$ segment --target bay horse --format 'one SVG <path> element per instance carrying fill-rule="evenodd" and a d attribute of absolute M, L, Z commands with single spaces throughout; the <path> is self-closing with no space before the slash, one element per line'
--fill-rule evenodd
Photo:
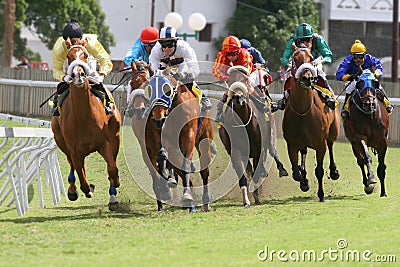
<path fill-rule="evenodd" d="M 272 100 L 269 94 L 269 84 L 273 81 L 271 76 L 265 68 L 257 68 L 254 72 L 250 74 L 250 80 L 251 86 L 257 90 L 262 93 L 266 100 L 268 105 L 269 109 L 267 113 L 268 117 L 267 124 L 267 135 L 271 137 L 268 140 L 268 149 L 269 153 L 274 160 L 276 164 L 277 170 L 278 168 L 279 177 L 288 176 L 288 173 L 284 167 L 283 163 L 280 161 L 276 147 L 276 134 L 275 114 L 271 112 L 271 104 Z"/>
<path fill-rule="evenodd" d="M 380 86 L 378 81 L 370 70 L 366 69 L 361 74 L 356 84 L 356 89 L 351 98 L 350 112 L 351 116 L 343 121 L 344 130 L 347 138 L 350 142 L 352 146 L 353 153 L 357 159 L 357 163 L 361 170 L 363 178 L 364 189 L 365 193 L 370 194 L 373 192 L 373 186 L 376 182 L 372 169 L 372 158 L 368 152 L 368 147 L 374 148 L 378 156 L 378 163 L 377 172 L 381 186 L 380 197 L 386 197 L 385 184 L 384 182 L 386 173 L 385 156 L 387 150 L 388 144 L 389 113 L 387 113 L 383 103 L 378 100 L 378 92 L 377 90 Z M 365 166 L 367 169 L 367 174 L 365 171 Z"/>
<path fill-rule="evenodd" d="M 93 152 L 97 152 L 103 157 L 107 164 L 108 178 L 110 182 L 109 192 L 110 196 L 109 203 L 109 209 L 113 211 L 118 210 L 117 189 L 120 184 L 116 161 L 119 150 L 120 139 L 121 116 L 118 108 L 114 105 L 112 114 L 106 115 L 103 102 L 92 92 L 94 90 L 89 82 L 89 77 L 90 69 L 87 63 L 87 59 L 89 55 L 86 49 L 87 44 L 87 40 L 74 39 L 65 41 L 68 51 L 67 55 L 68 67 L 67 73 L 71 78 L 69 85 L 69 93 L 65 98 L 60 116 L 53 116 L 52 121 L 52 129 L 56 143 L 66 156 L 70 165 L 68 196 L 69 200 L 74 201 L 78 198 L 77 187 L 76 189 L 74 170 L 77 174 L 80 182 L 80 188 L 87 198 L 91 198 L 95 187 L 87 181 L 84 161 L 86 157 Z"/>
<path fill-rule="evenodd" d="M 165 167 L 170 163 L 174 170 L 182 179 L 183 188 L 182 203 L 183 207 L 188 207 L 190 212 L 195 212 L 194 199 L 192 193 L 192 183 L 190 177 L 190 173 L 194 172 L 193 158 L 195 147 L 198 153 L 200 164 L 200 173 L 203 183 L 202 206 L 202 211 L 210 211 L 210 197 L 208 187 L 209 167 L 212 157 L 212 144 L 214 136 L 212 122 L 208 110 L 204 111 L 201 107 L 199 100 L 187 86 L 187 85 L 175 80 L 172 76 L 169 67 L 162 72 L 159 70 L 155 77 L 156 81 L 153 86 L 149 86 L 148 90 L 150 97 L 150 115 L 156 127 L 161 128 L 161 134 L 162 146 L 161 150 L 163 161 L 159 162 L 160 172 L 165 173 Z M 168 178 L 168 182 L 171 187 L 176 186 L 176 182 L 173 176 Z"/>
<path fill-rule="evenodd" d="M 140 65 L 137 62 L 135 70 L 133 68 L 133 75 L 130 82 L 132 92 L 130 95 L 129 105 L 132 105 L 133 109 L 132 124 L 132 129 L 140 145 L 143 159 L 148 169 L 149 169 L 153 184 L 153 188 L 157 201 L 157 207 L 158 211 L 162 211 L 163 209 L 162 201 L 170 200 L 172 196 L 169 188 L 165 179 L 166 174 L 162 172 L 160 174 L 159 171 L 158 162 L 162 162 L 158 157 L 163 157 L 164 153 L 160 152 L 161 148 L 161 128 L 157 127 L 153 122 L 152 118 L 144 113 L 149 107 L 150 102 L 148 96 L 146 96 L 144 88 L 150 84 L 150 74 L 152 73 L 146 64 Z M 153 80 L 157 78 L 152 78 Z"/>
<path fill-rule="evenodd" d="M 333 143 L 337 138 L 340 129 L 339 112 L 337 106 L 333 111 L 323 102 L 318 94 L 311 86 L 312 82 L 317 76 L 317 72 L 312 64 L 313 56 L 308 48 L 297 48 L 292 55 L 292 62 L 290 82 L 291 88 L 289 100 L 284 112 L 282 126 L 284 139 L 286 140 L 288 153 L 292 168 L 292 175 L 294 180 L 300 183 L 300 189 L 305 192 L 309 190 L 309 184 L 305 174 L 307 174 L 305 165 L 307 152 L 307 147 L 316 150 L 316 157 L 317 165 L 315 169 L 315 175 L 318 181 L 318 196 L 320 201 L 324 203 L 323 178 L 324 174 L 323 161 L 328 146 L 330 162 L 329 166 L 331 179 L 336 180 L 340 176 L 335 163 L 333 155 Z M 301 155 L 301 166 L 298 165 L 298 156 L 299 151 Z"/>
<path fill-rule="evenodd" d="M 227 82 L 229 87 L 227 106 L 224 112 L 224 120 L 223 127 L 219 127 L 219 136 L 227 152 L 230 156 L 233 167 L 239 179 L 239 187 L 241 188 L 244 207 L 250 207 L 250 202 L 247 191 L 248 184 L 245 172 L 251 177 L 253 182 L 257 185 L 253 193 L 255 204 L 260 204 L 258 188 L 260 179 L 266 177 L 268 174 L 264 166 L 265 154 L 269 143 L 270 133 L 266 128 L 266 120 L 259 117 L 264 115 L 262 112 L 258 113 L 254 104 L 250 99 L 249 88 L 249 83 L 247 69 L 242 66 L 233 66 L 228 69 L 229 78 Z M 253 158 L 253 165 L 249 160 Z M 263 126 L 261 121 L 264 121 Z"/>

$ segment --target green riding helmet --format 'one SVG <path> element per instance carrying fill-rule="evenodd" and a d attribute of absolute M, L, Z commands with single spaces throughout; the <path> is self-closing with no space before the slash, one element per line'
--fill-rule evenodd
<path fill-rule="evenodd" d="M 303 24 L 298 25 L 296 29 L 296 38 L 299 39 L 312 37 L 312 36 L 314 32 L 312 26 L 306 23 L 301 23 Z"/>

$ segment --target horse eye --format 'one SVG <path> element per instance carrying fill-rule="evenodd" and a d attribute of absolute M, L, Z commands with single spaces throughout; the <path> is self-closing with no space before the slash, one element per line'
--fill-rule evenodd
<path fill-rule="evenodd" d="M 168 96 L 166 97 L 171 97 L 172 93 L 172 86 L 170 84 L 166 83 L 167 84 L 164 84 L 162 88 L 164 95 Z"/>

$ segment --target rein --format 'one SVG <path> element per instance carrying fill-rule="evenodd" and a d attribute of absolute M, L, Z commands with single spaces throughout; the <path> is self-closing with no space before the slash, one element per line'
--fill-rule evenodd
<path fill-rule="evenodd" d="M 232 127 L 238 128 L 239 127 L 244 127 L 248 126 L 251 121 L 253 113 L 252 107 L 249 104 L 250 110 L 249 118 L 246 124 L 240 124 L 236 121 L 232 102 L 231 103 L 231 107 L 232 117 L 235 124 L 236 125 L 232 125 Z"/>

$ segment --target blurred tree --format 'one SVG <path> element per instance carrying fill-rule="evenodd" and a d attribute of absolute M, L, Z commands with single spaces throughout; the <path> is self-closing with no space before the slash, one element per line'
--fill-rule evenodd
<path fill-rule="evenodd" d="M 244 38 L 249 40 L 253 46 L 260 50 L 263 56 L 269 63 L 269 67 L 271 71 L 279 70 L 280 60 L 287 42 L 298 24 L 305 22 L 313 26 L 315 32 L 318 32 L 320 19 L 317 7 L 313 0 L 238 0 L 236 10 L 234 15 L 228 22 L 226 28 L 229 33 L 236 36 L 240 39 Z M 224 37 L 215 40 L 214 45 L 220 50 L 221 44 Z"/>
<path fill-rule="evenodd" d="M 34 53 L 28 49 L 26 39 L 22 39 L 20 35 L 22 26 L 26 26 L 30 30 L 36 34 L 40 40 L 46 44 L 47 48 L 52 49 L 57 38 L 61 36 L 61 32 L 69 18 L 74 18 L 78 21 L 82 28 L 84 33 L 91 33 L 96 34 L 106 50 L 110 52 L 110 47 L 115 45 L 115 41 L 114 37 L 105 23 L 105 15 L 101 8 L 98 0 L 39 0 L 14 0 L 16 5 L 15 17 L 16 17 L 14 37 L 15 46 L 13 52 L 14 57 L 18 58 L 18 55 Z M 5 17 L 4 2 L 10 0 L 0 0 L 0 17 Z M 4 35 L 0 44 L 0 50 L 4 56 Z M 5 23 L 3 19 L 0 23 L 0 32 L 4 33 Z"/>

